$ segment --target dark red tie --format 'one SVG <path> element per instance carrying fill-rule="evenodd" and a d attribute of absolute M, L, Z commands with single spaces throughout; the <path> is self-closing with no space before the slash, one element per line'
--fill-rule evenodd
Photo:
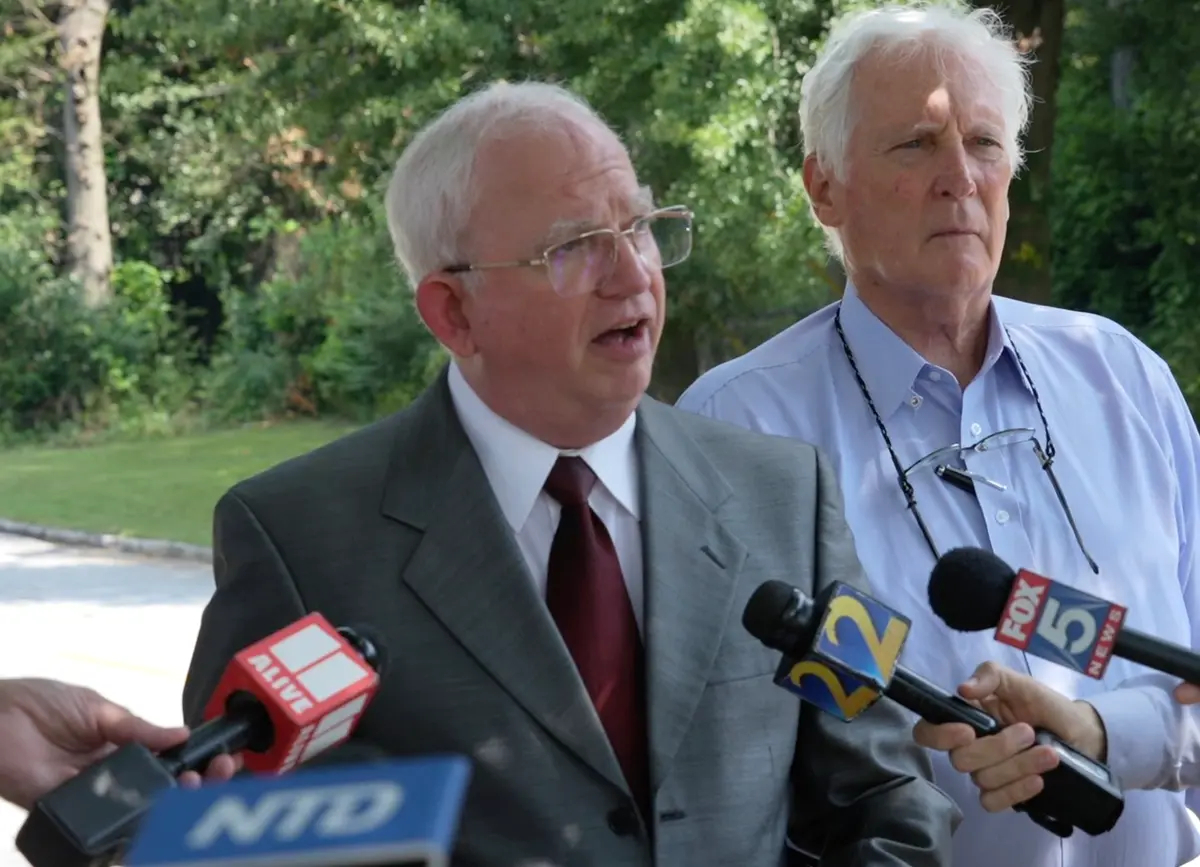
<path fill-rule="evenodd" d="M 588 505 L 588 497 L 597 477 L 581 458 L 560 456 L 550 474 L 544 488 L 562 507 L 561 518 L 553 541 L 548 564 L 547 603 L 591 697 L 637 803 L 648 820 L 649 784 L 642 643 L 618 558 L 608 530 Z"/>

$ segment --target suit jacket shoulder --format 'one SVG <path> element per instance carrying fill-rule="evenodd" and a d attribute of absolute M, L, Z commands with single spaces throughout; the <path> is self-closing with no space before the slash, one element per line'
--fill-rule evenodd
<path fill-rule="evenodd" d="M 658 414 L 696 441 L 701 447 L 720 457 L 728 466 L 746 470 L 786 467 L 815 462 L 819 450 L 816 445 L 798 438 L 773 435 L 751 430 L 733 423 L 684 410 L 677 407 L 647 399 L 643 410 Z"/>
<path fill-rule="evenodd" d="M 274 465 L 235 484 L 232 490 L 245 499 L 260 501 L 295 495 L 311 496 L 318 492 L 318 486 L 325 487 L 323 494 L 333 494 L 336 487 L 351 488 L 360 496 L 371 486 L 381 490 L 388 465 L 399 435 L 412 427 L 420 410 L 419 404 L 414 404 L 402 410 L 339 437 L 317 448 Z"/>
<path fill-rule="evenodd" d="M 664 460 L 677 468 L 686 483 L 706 486 L 704 498 L 724 515 L 733 515 L 744 541 L 755 545 L 759 539 L 769 548 L 789 547 L 798 542 L 810 545 L 812 537 L 795 534 L 796 525 L 815 520 L 815 512 L 826 505 L 841 510 L 842 502 L 835 479 L 826 471 L 831 464 L 817 446 L 795 438 L 768 435 L 647 399 L 641 409 L 646 434 L 643 440 L 659 450 Z"/>

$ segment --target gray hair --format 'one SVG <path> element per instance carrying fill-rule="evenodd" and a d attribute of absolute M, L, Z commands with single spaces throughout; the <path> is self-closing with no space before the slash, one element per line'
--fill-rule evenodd
<path fill-rule="evenodd" d="M 948 56 L 969 60 L 1002 95 L 1000 108 L 1004 122 L 1005 148 L 1015 175 L 1025 162 L 1021 139 L 1029 121 L 1033 100 L 1028 71 L 1030 61 L 1018 49 L 1000 15 L 990 8 L 971 9 L 958 2 L 894 4 L 846 17 L 833 26 L 818 59 L 802 80 L 800 120 L 806 156 L 815 155 L 820 166 L 842 181 L 846 179 L 846 157 L 856 115 L 851 99 L 851 84 L 856 67 L 871 52 L 880 51 L 890 58 L 908 60 L 924 49 L 934 48 L 937 65 L 944 70 Z M 824 227 L 832 253 L 842 258 L 841 240 L 835 229 Z"/>
<path fill-rule="evenodd" d="M 387 222 L 397 258 L 414 288 L 426 275 L 459 261 L 464 255 L 463 238 L 475 201 L 473 182 L 477 152 L 489 141 L 518 130 L 535 132 L 561 125 L 564 121 L 610 128 L 581 97 L 558 85 L 529 81 L 516 83 L 497 82 L 456 102 L 417 134 L 398 159 L 388 185 L 385 200 Z"/>

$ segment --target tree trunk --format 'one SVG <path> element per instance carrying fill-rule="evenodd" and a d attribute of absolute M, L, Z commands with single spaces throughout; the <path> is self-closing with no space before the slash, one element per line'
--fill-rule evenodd
<path fill-rule="evenodd" d="M 64 128 L 68 201 L 68 254 L 71 271 L 81 283 L 86 303 L 91 306 L 103 305 L 111 295 L 109 280 L 113 262 L 99 98 L 99 80 L 101 47 L 110 0 L 64 0 L 58 23 L 62 56 L 60 62 L 66 73 L 64 101 Z"/>
<path fill-rule="evenodd" d="M 1114 51 L 1110 60 L 1111 95 L 1114 106 L 1121 112 L 1131 110 L 1133 101 L 1132 80 L 1136 59 L 1136 52 L 1133 46 L 1118 46 Z M 1125 0 L 1108 0 L 1107 7 L 1112 13 L 1118 13 L 1118 8 L 1124 4 Z"/>
<path fill-rule="evenodd" d="M 1013 181 L 1010 191 L 1010 216 L 1004 255 L 994 288 L 997 294 L 1043 304 L 1050 303 L 1052 295 L 1051 234 L 1048 206 L 1051 181 L 1051 159 L 1056 113 L 1056 93 L 1060 75 L 1060 59 L 1064 26 L 1064 0 L 1008 0 L 995 6 L 1015 32 L 1017 40 L 1037 58 L 1031 69 L 1031 81 L 1035 102 L 1025 143 L 1026 165 L 1021 175 Z M 992 4 L 975 0 L 977 6 Z"/>

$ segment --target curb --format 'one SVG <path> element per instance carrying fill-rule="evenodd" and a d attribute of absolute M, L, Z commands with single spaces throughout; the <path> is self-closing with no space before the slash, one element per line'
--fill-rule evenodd
<path fill-rule="evenodd" d="M 166 540 L 146 539 L 50 527 L 13 521 L 0 518 L 0 532 L 30 537 L 60 544 L 94 547 L 156 557 L 178 559 L 207 563 L 212 563 L 212 550 L 208 547 Z"/>

